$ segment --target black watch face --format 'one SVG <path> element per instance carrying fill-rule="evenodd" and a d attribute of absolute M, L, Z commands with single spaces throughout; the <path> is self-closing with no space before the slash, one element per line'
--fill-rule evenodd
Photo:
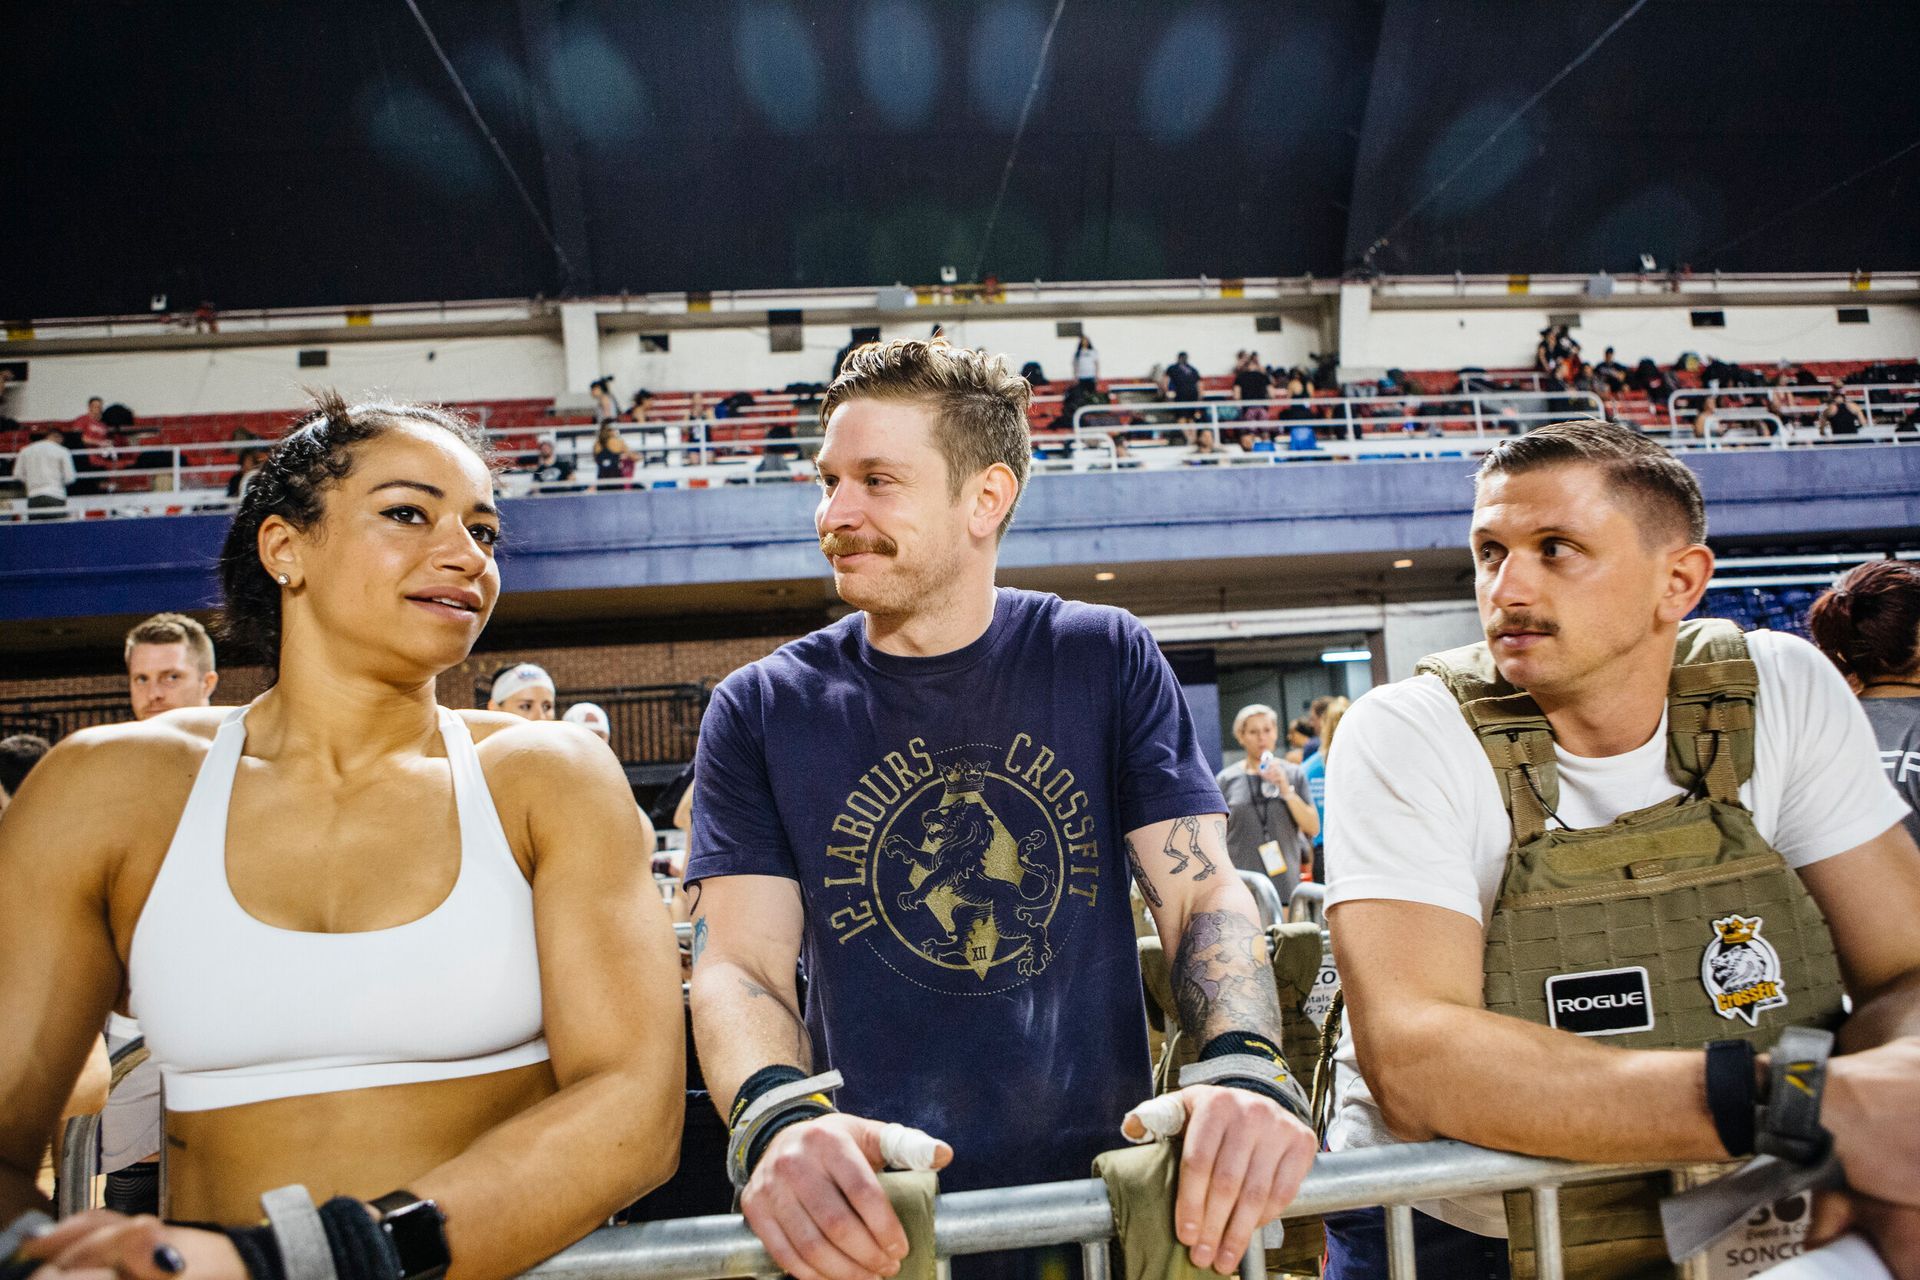
<path fill-rule="evenodd" d="M 398 1253 L 403 1275 L 410 1280 L 419 1280 L 440 1275 L 446 1268 L 450 1260 L 440 1213 L 432 1201 L 418 1201 L 383 1217 L 382 1224 Z"/>

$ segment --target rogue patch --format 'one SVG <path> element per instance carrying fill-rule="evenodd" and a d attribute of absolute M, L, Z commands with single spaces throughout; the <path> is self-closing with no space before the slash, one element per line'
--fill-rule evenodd
<path fill-rule="evenodd" d="M 1608 1035 L 1649 1030 L 1654 1026 L 1648 971 L 1642 966 L 1559 975 L 1548 978 L 1545 983 L 1549 1026 L 1586 1036 Z"/>

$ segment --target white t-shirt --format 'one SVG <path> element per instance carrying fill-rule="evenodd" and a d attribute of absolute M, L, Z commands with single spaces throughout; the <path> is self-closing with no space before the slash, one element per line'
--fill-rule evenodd
<path fill-rule="evenodd" d="M 21 449 L 16 458 L 15 471 L 29 498 L 48 496 L 65 498 L 68 487 L 76 481 L 76 473 L 71 453 L 60 443 L 49 438 L 42 438 Z"/>
<path fill-rule="evenodd" d="M 1360 899 L 1390 899 L 1439 906 L 1487 923 L 1506 864 L 1512 828 L 1490 763 L 1446 686 L 1435 676 L 1419 676 L 1373 690 L 1354 704 L 1340 724 L 1338 750 L 1328 755 L 1328 906 Z M 1907 808 L 1880 768 L 1876 738 L 1858 702 L 1832 664 L 1811 645 L 1792 635 L 1759 631 L 1746 637 L 1758 674 L 1754 771 L 1739 793 L 1761 835 L 1797 869 L 1861 845 L 1903 821 Z M 1559 781 L 1558 816 L 1571 828 L 1594 827 L 1684 792 L 1666 771 L 1667 727 L 1664 715 L 1656 733 L 1641 747 L 1613 757 L 1582 758 L 1555 747 Z M 1350 1029 L 1344 1027 L 1336 1056 L 1338 1109 L 1328 1135 L 1329 1149 L 1340 1150 L 1395 1143 L 1356 1066 Z M 1506 1236 L 1500 1197 L 1486 1196 L 1420 1206 L 1442 1220 L 1485 1235 Z"/>
<path fill-rule="evenodd" d="M 1076 349 L 1073 359 L 1074 376 L 1078 379 L 1092 379 L 1098 376 L 1098 358 L 1097 351 L 1091 347 Z"/>

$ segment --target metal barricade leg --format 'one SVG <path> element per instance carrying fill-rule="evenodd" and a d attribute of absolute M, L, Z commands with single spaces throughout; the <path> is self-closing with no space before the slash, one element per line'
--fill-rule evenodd
<path fill-rule="evenodd" d="M 1264 1280 L 1266 1272 L 1263 1232 L 1257 1230 L 1242 1257 L 1238 1270 L 1239 1280 Z"/>
<path fill-rule="evenodd" d="M 1386 1205 L 1386 1234 L 1389 1280 L 1415 1280 L 1417 1265 L 1413 1220 L 1413 1209 L 1408 1205 Z"/>
<path fill-rule="evenodd" d="M 1106 1240 L 1085 1242 L 1082 1246 L 1083 1268 L 1083 1280 L 1110 1280 L 1110 1246 Z M 942 1265 L 946 1265 L 943 1258 Z M 940 1280 L 947 1280 L 944 1276 Z"/>
<path fill-rule="evenodd" d="M 1532 1188 L 1534 1232 L 1535 1236 L 1536 1272 L 1538 1280 L 1564 1280 L 1564 1264 L 1558 1186 L 1543 1185 Z"/>

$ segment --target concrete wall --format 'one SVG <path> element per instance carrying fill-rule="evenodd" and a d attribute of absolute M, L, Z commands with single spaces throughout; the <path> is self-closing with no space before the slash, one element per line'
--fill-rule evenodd
<path fill-rule="evenodd" d="M 1609 344 L 1628 365 L 1645 356 L 1665 365 L 1686 350 L 1735 362 L 1904 359 L 1920 357 L 1920 309 L 1897 305 L 1868 306 L 1868 325 L 1841 325 L 1833 304 L 1727 306 L 1701 300 L 1696 307 L 1725 311 L 1726 327 L 1693 329 L 1688 306 L 1580 307 L 1578 298 L 1544 301 L 1539 309 L 1381 310 L 1376 304 L 1358 329 L 1347 322 L 1351 308 L 1343 308 L 1341 354 L 1343 365 L 1416 369 L 1528 366 L 1549 314 L 1579 313 L 1583 322 L 1572 331 L 1588 360 L 1597 362 Z"/>
<path fill-rule="evenodd" d="M 30 379 L 13 389 L 0 413 L 25 421 L 72 418 L 96 394 L 148 416 L 298 408 L 306 382 L 435 401 L 557 397 L 586 390 L 581 379 L 610 374 L 622 400 L 634 390 L 726 390 L 826 381 L 834 354 L 849 339 L 848 325 L 806 324 L 801 352 L 771 353 L 764 319 L 747 312 L 729 327 L 671 330 L 667 353 L 644 352 L 638 331 L 622 330 L 586 338 L 586 355 L 569 362 L 558 331 L 541 335 L 334 343 L 325 369 L 300 369 L 294 345 L 30 356 Z M 1645 355 L 1667 363 L 1685 349 L 1739 361 L 1913 358 L 1920 355 L 1920 307 L 1869 302 L 1870 324 L 1840 325 L 1833 304 L 1738 305 L 1701 298 L 1694 305 L 1726 311 L 1725 329 L 1692 329 L 1687 306 L 1644 304 L 1581 308 L 1578 297 L 1552 298 L 1521 308 L 1465 300 L 1444 309 L 1384 309 L 1367 285 L 1347 285 L 1339 298 L 1341 358 L 1347 367 L 1427 369 L 1526 365 L 1547 315 L 1579 310 L 1577 334 L 1593 360 L 1611 343 L 1628 362 Z M 1256 349 L 1268 363 L 1305 364 L 1322 343 L 1316 312 L 1298 301 L 1248 301 L 1244 314 L 1094 316 L 1081 321 L 1098 348 L 1106 377 L 1142 377 L 1186 349 L 1204 374 L 1227 374 L 1236 351 Z M 1030 318 L 1010 307 L 983 307 L 945 325 L 952 340 L 1006 354 L 1017 364 L 1033 358 L 1054 380 L 1069 377 L 1073 340 L 1057 337 L 1055 317 Z M 932 322 L 908 309 L 881 326 L 886 337 L 926 336 Z M 1284 314 L 1280 333 L 1256 332 L 1256 312 Z"/>
<path fill-rule="evenodd" d="M 556 336 L 450 338 L 427 341 L 372 341 L 332 345 L 326 368 L 298 368 L 295 345 L 32 356 L 28 381 L 11 389 L 4 414 L 22 421 L 72 418 L 84 411 L 90 395 L 130 406 L 139 416 L 243 412 L 299 408 L 308 404 L 302 385 L 335 386 L 352 395 L 373 392 L 400 398 L 444 402 L 555 396 L 563 382 L 563 350 Z"/>
<path fill-rule="evenodd" d="M 735 389 L 743 385 L 781 387 L 793 382 L 827 382 L 836 352 L 849 341 L 850 326 L 807 325 L 803 331 L 804 351 L 772 354 L 765 327 L 724 330 L 683 330 L 672 333 L 668 353 L 643 353 L 638 333 L 602 334 L 601 372 L 613 376 L 622 398 L 636 388 Z M 1095 317 L 1082 321 L 1101 358 L 1102 377 L 1135 377 L 1171 363 L 1182 349 L 1204 374 L 1228 374 L 1238 350 L 1255 349 L 1268 364 L 1305 365 L 1320 342 L 1313 316 L 1284 317 L 1281 333 L 1257 332 L 1252 314 L 1206 314 L 1202 315 Z M 982 316 L 944 323 L 944 335 L 956 343 L 1007 355 L 1016 369 L 1030 359 L 1039 361 L 1050 379 L 1069 378 L 1075 339 L 1057 337 L 1055 319 L 998 318 L 985 311 Z M 927 337 L 932 324 L 910 314 L 881 326 L 883 339 Z"/>

